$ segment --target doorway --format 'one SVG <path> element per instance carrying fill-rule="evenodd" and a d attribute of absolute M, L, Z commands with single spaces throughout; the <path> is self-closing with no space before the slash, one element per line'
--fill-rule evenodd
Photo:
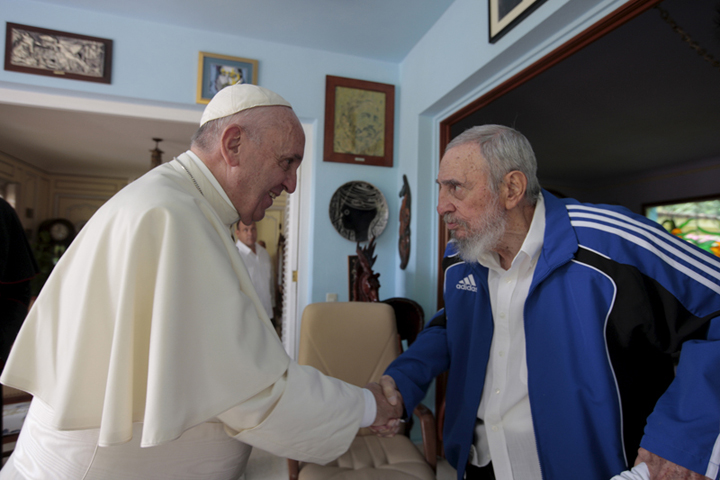
<path fill-rule="evenodd" d="M 685 2 L 678 0 L 631 0 L 567 42 L 440 122 L 440 157 L 451 139 L 470 126 L 491 123 L 503 124 L 516 128 L 530 140 L 538 159 L 538 175 L 543 187 L 586 202 L 620 204 L 639 212 L 630 202 L 638 196 L 636 190 L 648 184 L 648 173 L 720 156 L 719 118 L 720 98 L 717 94 L 718 67 L 697 52 L 698 43 L 719 59 L 720 49 L 713 40 L 713 15 L 717 1 Z M 438 221 L 438 270 L 437 299 L 439 308 L 443 307 L 442 288 L 443 282 L 442 257 L 449 238 L 443 222 Z M 677 25 L 685 28 L 690 38 L 679 33 Z M 652 194 L 672 196 L 672 192 L 653 192 Z"/>
<path fill-rule="evenodd" d="M 126 183 L 142 175 L 149 167 L 152 148 L 156 146 L 151 137 L 163 137 L 159 147 L 164 151 L 163 162 L 167 161 L 188 149 L 191 137 L 198 125 L 203 110 L 184 106 L 178 107 L 165 105 L 135 104 L 108 99 L 84 98 L 73 96 L 0 87 L 0 117 L 11 124 L 0 131 L 3 149 L 11 149 L 10 155 L 29 165 L 33 165 L 38 160 L 38 167 L 52 172 L 92 176 L 96 179 L 122 177 Z M 283 278 L 288 277 L 291 295 L 286 295 L 287 315 L 283 315 L 283 330 L 288 332 L 286 350 L 294 356 L 300 314 L 307 303 L 309 284 L 309 246 L 310 190 L 312 170 L 314 123 L 302 122 L 306 137 L 305 160 L 298 174 L 298 186 L 295 194 L 289 196 L 285 206 L 278 212 L 268 212 L 276 232 L 272 234 L 275 244 L 280 227 L 285 232 L 287 251 L 292 253 L 284 264 Z M 70 167 L 65 172 L 63 164 L 66 160 Z M 114 161 L 124 162 L 112 168 Z M 293 280 L 293 271 L 301 280 Z M 43 219 L 35 218 L 36 223 Z"/>

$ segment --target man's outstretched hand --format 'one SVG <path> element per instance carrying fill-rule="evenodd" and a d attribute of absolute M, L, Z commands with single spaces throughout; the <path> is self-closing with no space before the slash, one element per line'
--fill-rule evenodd
<path fill-rule="evenodd" d="M 370 429 L 379 436 L 384 437 L 391 437 L 397 434 L 403 421 L 401 418 L 404 412 L 402 397 L 396 386 L 392 377 L 385 375 L 381 379 L 379 384 L 375 383 L 368 384 L 365 388 L 367 388 L 374 394 L 377 404 L 377 414 L 376 419 Z"/>

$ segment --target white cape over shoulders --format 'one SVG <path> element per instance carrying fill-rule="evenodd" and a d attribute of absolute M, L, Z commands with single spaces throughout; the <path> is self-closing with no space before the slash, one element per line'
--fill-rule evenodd
<path fill-rule="evenodd" d="M 55 427 L 61 430 L 100 428 L 99 445 L 108 446 L 126 442 L 132 437 L 133 423 L 143 423 L 141 446 L 159 445 L 177 438 L 188 429 L 216 417 L 287 378 L 290 361 L 258 299 L 228 228 L 237 218 L 237 211 L 220 195 L 187 153 L 175 160 L 154 169 L 122 190 L 93 216 L 58 263 L 27 318 L 15 344 L 2 377 L 2 383 L 24 390 L 40 398 L 54 410 Z M 326 397 L 333 430 L 350 443 L 363 414 L 362 390 L 312 374 L 322 384 L 316 400 L 300 394 L 294 407 L 296 416 L 303 416 L 304 401 L 310 410 L 317 410 L 323 385 L 340 394 L 337 403 Z M 252 435 L 239 433 L 238 438 L 253 443 Z M 189 173 L 199 182 L 197 189 L 189 179 Z"/>

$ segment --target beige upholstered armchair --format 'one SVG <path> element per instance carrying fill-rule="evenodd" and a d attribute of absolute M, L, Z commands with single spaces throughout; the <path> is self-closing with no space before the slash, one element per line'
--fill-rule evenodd
<path fill-rule="evenodd" d="M 399 355 L 399 345 L 395 319 L 392 307 L 383 303 L 353 302 L 328 302 L 308 305 L 303 313 L 298 360 L 300 364 L 310 365 L 329 375 L 361 387 L 372 381 L 378 381 L 391 361 Z M 435 439 L 435 424 L 431 411 L 422 405 L 414 412 L 420 419 L 423 442 L 423 453 L 404 434 L 389 438 L 379 438 L 367 429 L 361 429 L 348 451 L 335 461 L 324 466 L 288 460 L 290 480 L 328 480 L 334 477 L 340 477 L 344 480 L 386 479 L 391 480 L 397 479 L 410 480 L 415 479 L 434 480 L 437 455 Z"/>

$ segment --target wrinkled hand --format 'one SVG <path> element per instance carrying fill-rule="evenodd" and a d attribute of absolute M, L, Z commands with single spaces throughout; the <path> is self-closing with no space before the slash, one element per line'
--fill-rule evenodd
<path fill-rule="evenodd" d="M 379 384 L 375 383 L 365 386 L 374 393 L 378 406 L 378 413 L 375 423 L 369 428 L 377 435 L 383 437 L 391 437 L 395 435 L 399 432 L 402 422 L 401 417 L 403 413 L 403 405 L 402 396 L 398 390 L 392 377 L 385 375 L 381 379 Z M 381 406 L 391 408 L 391 414 L 386 419 L 381 418 Z M 370 388 L 372 384 L 373 388 Z"/>
<path fill-rule="evenodd" d="M 374 431 L 376 427 L 382 427 L 396 423 L 399 423 L 399 420 L 403 412 L 402 402 L 395 398 L 393 404 L 388 400 L 381 385 L 377 383 L 369 383 L 365 388 L 371 391 L 375 398 L 377 406 L 377 411 L 375 420 L 371 427 Z"/>
<path fill-rule="evenodd" d="M 635 463 L 637 465 L 642 462 L 646 463 L 650 473 L 650 480 L 710 480 L 705 476 L 694 472 L 674 463 L 664 459 L 650 452 L 643 448 L 640 448 Z"/>

